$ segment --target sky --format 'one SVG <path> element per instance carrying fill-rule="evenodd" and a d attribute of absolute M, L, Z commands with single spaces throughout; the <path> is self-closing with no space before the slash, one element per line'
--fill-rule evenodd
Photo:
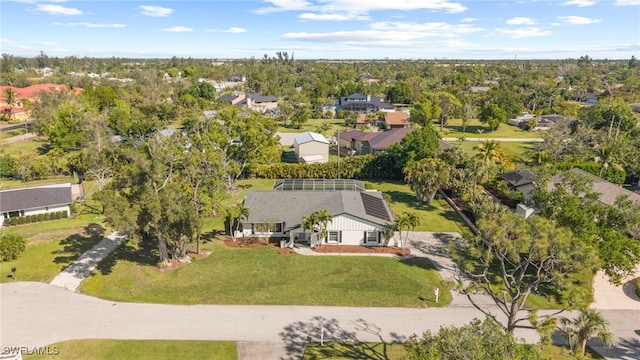
<path fill-rule="evenodd" d="M 168 1 L 89 0 L 79 1 L 51 0 L 0 0 L 0 52 L 18 56 L 35 56 L 43 52 L 50 56 L 153 58 L 184 57 L 221 59 L 272 56 L 278 51 L 285 51 L 299 59 L 554 59 L 576 58 L 585 55 L 595 59 L 629 59 L 632 55 L 640 59 L 640 0 L 322 0 L 224 0 Z"/>

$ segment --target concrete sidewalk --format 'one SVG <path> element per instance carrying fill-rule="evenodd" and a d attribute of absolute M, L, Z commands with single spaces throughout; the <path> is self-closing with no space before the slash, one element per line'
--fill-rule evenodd
<path fill-rule="evenodd" d="M 55 277 L 50 284 L 72 291 L 76 291 L 82 280 L 89 276 L 97 264 L 117 248 L 128 236 L 123 233 L 113 232 L 82 255 L 68 267 Z"/>

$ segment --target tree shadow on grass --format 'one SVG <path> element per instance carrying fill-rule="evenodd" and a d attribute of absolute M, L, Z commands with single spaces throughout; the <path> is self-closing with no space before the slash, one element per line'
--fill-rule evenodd
<path fill-rule="evenodd" d="M 58 264 L 62 264 L 65 267 L 70 264 L 104 238 L 105 230 L 100 224 L 92 223 L 85 227 L 82 233 L 71 235 L 59 242 L 63 247 L 63 248 L 54 252 L 54 254 L 57 254 L 53 261 Z"/>
<path fill-rule="evenodd" d="M 340 343 L 339 347 L 327 345 L 322 347 L 314 346 L 314 356 L 310 359 L 325 359 L 339 357 L 353 359 L 388 359 L 387 352 L 387 344 L 384 340 L 379 327 L 363 319 L 358 319 L 350 322 L 349 326 L 355 330 L 347 330 L 335 319 L 329 319 L 319 316 L 315 316 L 306 322 L 298 321 L 286 326 L 279 335 L 286 344 L 287 356 L 280 360 L 292 360 L 301 358 L 308 344 L 321 342 L 321 338 L 325 343 Z M 373 338 L 375 342 L 383 343 L 380 347 L 376 347 L 368 342 L 360 340 L 358 334 Z M 391 332 L 392 342 L 406 342 L 406 337 Z"/>
<path fill-rule="evenodd" d="M 96 267 L 96 271 L 103 275 L 108 275 L 113 271 L 113 267 L 121 260 L 127 261 L 141 265 L 156 265 L 159 260 L 158 250 L 156 244 L 152 241 L 140 241 L 136 242 L 128 238 L 124 243 L 99 263 Z"/>
<path fill-rule="evenodd" d="M 48 153 L 52 148 L 52 145 L 48 143 L 45 143 L 37 147 L 37 151 L 39 155 L 44 155 Z"/>
<path fill-rule="evenodd" d="M 428 211 L 434 211 L 438 209 L 433 205 L 421 204 L 418 203 L 414 194 L 400 191 L 384 191 L 384 193 L 389 195 L 392 202 L 397 203 L 402 203 L 406 204 L 409 208 Z"/>
<path fill-rule="evenodd" d="M 201 234 L 201 242 L 202 244 L 209 243 L 215 240 L 220 236 L 221 236 L 225 235 L 224 231 L 220 230 L 215 230 L 215 229 L 208 232 L 204 233 Z"/>

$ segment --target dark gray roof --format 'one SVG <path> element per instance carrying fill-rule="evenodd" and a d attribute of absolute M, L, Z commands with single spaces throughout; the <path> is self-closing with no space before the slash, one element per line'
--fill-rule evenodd
<path fill-rule="evenodd" d="M 247 223 L 278 222 L 285 222 L 284 230 L 289 231 L 299 227 L 303 217 L 309 215 L 318 210 L 325 209 L 334 217 L 345 214 L 380 225 L 389 224 L 393 218 L 392 214 L 380 192 L 374 191 L 361 192 L 357 191 L 248 191 L 243 204 L 251 211 Z"/>
<path fill-rule="evenodd" d="M 229 95 L 223 95 L 218 98 L 219 101 L 225 101 L 230 103 L 237 98 L 237 96 Z"/>
<path fill-rule="evenodd" d="M 277 101 L 277 98 L 274 96 L 263 96 L 259 94 L 255 93 L 252 93 L 247 95 L 251 100 L 257 103 L 268 102 L 273 102 Z"/>
<path fill-rule="evenodd" d="M 499 174 L 499 177 L 505 181 L 510 185 L 515 187 L 533 183 L 535 180 L 535 175 L 532 173 L 527 171 L 523 172 L 513 171 L 515 172 L 510 172 Z"/>
<path fill-rule="evenodd" d="M 72 203 L 72 192 L 70 183 L 65 185 L 47 186 L 0 191 L 0 212 L 4 212 L 26 210 L 48 206 L 65 205 Z"/>
<path fill-rule="evenodd" d="M 615 204 L 616 199 L 620 196 L 627 196 L 629 200 L 633 201 L 640 206 L 640 195 L 626 189 L 621 186 L 615 184 L 582 170 L 577 168 L 572 168 L 570 171 L 581 175 L 588 178 L 592 181 L 592 190 L 597 193 L 599 193 L 599 201 L 604 204 L 610 206 Z M 559 175 L 555 175 L 550 180 L 548 185 L 549 189 L 553 189 L 557 183 L 562 182 L 562 177 Z"/>

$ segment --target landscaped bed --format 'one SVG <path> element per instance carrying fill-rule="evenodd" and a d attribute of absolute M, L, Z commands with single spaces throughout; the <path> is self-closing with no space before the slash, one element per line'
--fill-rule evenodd
<path fill-rule="evenodd" d="M 410 254 L 410 250 L 392 246 L 386 246 L 369 247 L 353 245 L 323 245 L 320 247 L 312 250 L 319 253 L 355 253 L 378 254 L 391 254 L 399 256 L 405 256 Z"/>

